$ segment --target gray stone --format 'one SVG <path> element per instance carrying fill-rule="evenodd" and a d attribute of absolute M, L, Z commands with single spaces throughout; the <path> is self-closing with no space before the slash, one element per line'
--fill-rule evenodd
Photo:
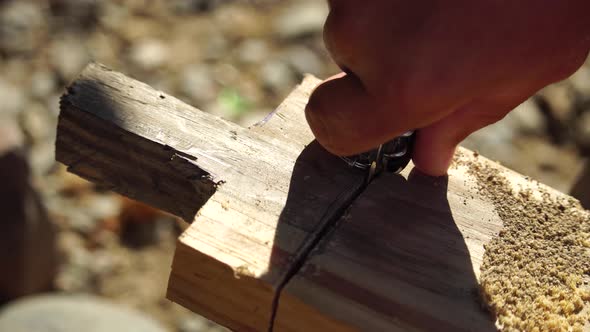
<path fill-rule="evenodd" d="M 208 320 L 203 317 L 196 315 L 192 315 L 187 317 L 183 317 L 178 323 L 178 332 L 203 332 L 208 330 L 211 325 L 208 324 Z"/>
<path fill-rule="evenodd" d="M 112 218 L 116 217 L 119 213 L 121 208 L 122 203 L 120 197 L 116 196 L 112 194 L 97 194 L 95 195 L 87 195 L 83 197 L 80 201 L 80 205 L 83 210 L 90 216 L 95 219 L 99 220 L 103 220 L 108 218 Z"/>
<path fill-rule="evenodd" d="M 180 14 L 195 13 L 206 12 L 210 11 L 214 9 L 225 2 L 228 2 L 228 0 L 171 0 L 173 1 L 168 1 L 170 6 L 175 12 Z"/>
<path fill-rule="evenodd" d="M 45 70 L 35 72 L 31 78 L 30 91 L 32 96 L 39 99 L 46 98 L 56 91 L 57 87 L 57 83 L 55 75 L 52 72 Z"/>
<path fill-rule="evenodd" d="M 41 7 L 41 2 L 37 1 L 6 1 L 0 7 L 0 47 L 4 52 L 11 53 L 32 52 L 37 48 L 43 36 L 46 24 L 44 12 Z"/>
<path fill-rule="evenodd" d="M 287 52 L 287 58 L 290 65 L 300 74 L 310 74 L 319 75 L 324 67 L 322 62 L 318 56 L 314 52 L 308 48 L 303 46 L 296 46 L 288 49 Z"/>
<path fill-rule="evenodd" d="M 315 1 L 298 1 L 288 6 L 276 17 L 274 22 L 275 30 L 281 38 L 292 39 L 321 32 L 326 18 L 328 14 L 328 8 L 326 2 L 313 0 Z"/>
<path fill-rule="evenodd" d="M 144 39 L 137 42 L 133 45 L 130 51 L 130 58 L 133 63 L 145 70 L 150 70 L 155 69 L 165 64 L 168 60 L 170 56 L 168 46 L 161 40 L 149 38 L 150 39 Z"/>
<path fill-rule="evenodd" d="M 0 109 L 0 116 L 16 116 L 24 109 L 26 102 L 27 97 L 22 89 L 12 83 L 5 80 L 0 77 L 0 99 L 2 102 Z"/>
<path fill-rule="evenodd" d="M 575 91 L 580 94 L 586 96 L 590 96 L 590 67 L 587 65 L 583 66 L 567 80 L 569 81 Z"/>
<path fill-rule="evenodd" d="M 526 134 L 542 134 L 545 129 L 545 119 L 541 113 L 536 103 L 530 99 L 528 99 L 507 115 L 502 121 L 506 122 L 506 125 L 510 126 L 516 131 Z"/>
<path fill-rule="evenodd" d="M 294 86 L 295 78 L 291 70 L 288 65 L 283 62 L 276 60 L 271 60 L 264 64 L 260 70 L 260 79 L 264 86 L 272 91 L 276 93 L 280 93 L 286 91 Z"/>
<path fill-rule="evenodd" d="M 249 64 L 260 64 L 268 58 L 270 52 L 269 47 L 266 41 L 259 39 L 247 39 L 238 46 L 237 53 L 238 60 L 244 63 Z"/>
<path fill-rule="evenodd" d="M 20 149 L 24 143 L 24 136 L 17 123 L 15 117 L 8 116 L 5 114 L 0 113 L 0 157 L 14 150 Z"/>
<path fill-rule="evenodd" d="M 228 332 L 229 330 L 199 315 L 194 314 L 182 318 L 178 321 L 177 326 L 178 332 Z"/>
<path fill-rule="evenodd" d="M 92 27 L 97 21 L 98 17 L 97 17 L 100 12 L 100 4 L 105 1 L 91 0 L 50 0 L 53 16 L 70 30 L 74 29 L 87 28 Z"/>
<path fill-rule="evenodd" d="M 586 161 L 585 167 L 583 171 L 579 173 L 577 180 L 572 189 L 570 194 L 579 200 L 582 205 L 585 208 L 590 210 L 590 161 Z"/>
<path fill-rule="evenodd" d="M 71 229 L 82 234 L 88 235 L 96 230 L 97 224 L 97 220 L 90 215 L 82 208 L 73 207 L 68 210 L 67 214 L 68 224 Z"/>
<path fill-rule="evenodd" d="M 206 103 L 214 100 L 217 95 L 217 87 L 210 69 L 208 66 L 200 66 L 194 65 L 186 68 L 182 71 L 180 81 L 180 89 L 185 95 L 190 97 L 196 104 Z"/>
<path fill-rule="evenodd" d="M 123 332 L 167 332 L 164 328 L 154 320 L 139 312 L 96 297 L 80 295 L 65 295 L 55 294 L 26 298 L 7 305 L 0 313 L 0 331 L 21 332 Z"/>
<path fill-rule="evenodd" d="M 232 65 L 228 63 L 220 63 L 213 67 L 213 77 L 220 85 L 225 86 L 231 86 L 235 84 L 239 80 L 240 76 L 240 72 Z"/>
<path fill-rule="evenodd" d="M 49 110 L 44 105 L 37 103 L 30 103 L 21 114 L 21 124 L 27 135 L 32 139 L 33 143 L 39 143 L 54 139 L 56 135 L 57 119 L 55 116 L 51 115 Z"/>
<path fill-rule="evenodd" d="M 576 121 L 575 132 L 575 137 L 576 141 L 580 147 L 590 153 L 590 110 L 586 110 L 585 112 L 580 115 Z"/>
<path fill-rule="evenodd" d="M 30 166 L 34 175 L 40 176 L 44 176 L 52 170 L 56 164 L 55 155 L 55 137 L 52 137 L 45 142 L 39 143 L 32 146 L 29 152 L 29 158 Z"/>
<path fill-rule="evenodd" d="M 71 36 L 65 36 L 54 41 L 51 46 L 50 53 L 50 60 L 53 67 L 62 78 L 67 81 L 70 81 L 77 76 L 90 60 L 90 55 L 82 40 L 73 35 Z"/>
<path fill-rule="evenodd" d="M 83 246 L 79 246 L 73 251 L 69 251 L 63 250 L 65 255 L 65 262 L 61 265 L 55 280 L 55 285 L 58 290 L 70 292 L 92 292 L 92 287 L 93 273 L 92 269 L 93 259 L 93 255 Z"/>

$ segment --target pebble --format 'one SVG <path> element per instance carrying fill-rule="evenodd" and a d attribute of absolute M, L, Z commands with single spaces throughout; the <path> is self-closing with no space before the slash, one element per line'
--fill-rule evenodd
<path fill-rule="evenodd" d="M 319 33 L 322 31 L 325 20 L 328 14 L 328 9 L 327 4 L 323 1 L 298 1 L 287 7 L 275 18 L 274 27 L 279 37 L 286 39 L 291 39 L 300 38 L 315 33 Z"/>
<path fill-rule="evenodd" d="M 288 65 L 284 62 L 277 60 L 272 60 L 267 62 L 261 67 L 259 75 L 260 75 L 260 80 L 265 87 L 275 93 L 280 93 L 285 92 L 293 87 L 295 79 L 293 74 L 291 70 Z"/>
<path fill-rule="evenodd" d="M 504 118 L 505 124 L 511 126 L 515 130 L 527 134 L 542 134 L 545 129 L 545 119 L 534 101 L 528 99 L 516 108 Z"/>
<path fill-rule="evenodd" d="M 585 209 L 590 210 L 590 162 L 587 161 L 584 170 L 579 174 L 575 184 L 571 189 L 570 194 L 580 201 L 580 202 Z"/>
<path fill-rule="evenodd" d="M 108 218 L 112 218 L 116 217 L 119 213 L 122 205 L 120 197 L 116 195 L 108 193 L 104 194 L 87 195 L 83 196 L 80 202 L 81 207 L 88 215 L 94 219 L 99 220 L 103 220 Z"/>
<path fill-rule="evenodd" d="M 60 108 L 61 90 L 60 93 L 56 93 L 44 99 L 45 103 L 45 106 L 49 113 L 51 117 L 57 118 L 59 114 L 60 111 L 59 106 Z"/>
<path fill-rule="evenodd" d="M 8 1 L 3 3 L 0 12 L 0 49 L 8 53 L 21 53 L 34 51 L 39 45 L 45 33 L 46 22 L 45 20 L 46 16 L 41 7 L 41 2 L 33 1 Z"/>
<path fill-rule="evenodd" d="M 315 52 L 304 46 L 295 46 L 287 49 L 287 58 L 289 63 L 300 75 L 307 74 L 320 75 L 322 72 L 324 66 L 321 60 Z"/>
<path fill-rule="evenodd" d="M 557 120 L 564 124 L 568 122 L 572 118 L 573 114 L 575 99 L 574 91 L 566 81 L 548 86 L 540 91 L 539 91 L 538 95 L 545 99 L 548 104 L 553 119 Z"/>
<path fill-rule="evenodd" d="M 136 311 L 96 297 L 83 295 L 50 294 L 27 298 L 8 304 L 0 313 L 0 331 L 21 332 L 78 332 L 82 331 L 87 332 L 167 332 L 164 328 L 151 318 Z"/>
<path fill-rule="evenodd" d="M 230 86 L 235 84 L 240 78 L 240 74 L 238 70 L 231 64 L 227 63 L 221 63 L 213 67 L 212 75 L 219 84 L 223 86 Z"/>
<path fill-rule="evenodd" d="M 31 139 L 33 144 L 41 143 L 48 141 L 53 141 L 56 135 L 57 119 L 56 117 L 51 115 L 50 111 L 42 104 L 34 101 L 33 103 L 29 104 L 21 114 L 21 124 L 23 129 L 27 134 L 27 136 Z"/>
<path fill-rule="evenodd" d="M 64 25 L 71 29 L 89 29 L 97 22 L 101 7 L 100 1 L 94 0 L 53 0 L 50 2 L 53 15 Z"/>
<path fill-rule="evenodd" d="M 200 316 L 196 315 L 190 315 L 179 320 L 178 324 L 178 332 L 198 332 L 207 331 L 209 326 L 208 321 L 204 318 Z"/>
<path fill-rule="evenodd" d="M 63 240 L 63 234 L 60 239 L 60 247 L 65 259 L 59 270 L 54 282 L 56 289 L 68 292 L 91 292 L 93 285 L 93 275 L 92 266 L 94 263 L 93 255 L 85 248 L 84 244 L 67 247 L 64 245 L 72 245 L 73 242 L 68 243 Z"/>
<path fill-rule="evenodd" d="M 216 324 L 201 316 L 197 315 L 189 315 L 178 320 L 177 326 L 178 332 L 228 332 L 229 330 Z"/>
<path fill-rule="evenodd" d="M 64 36 L 54 41 L 50 49 L 50 58 L 51 64 L 63 80 L 68 82 L 75 78 L 91 59 L 88 51 L 83 42 L 78 38 L 72 35 L 73 36 Z"/>
<path fill-rule="evenodd" d="M 4 116 L 0 112 L 0 157 L 4 154 L 10 151 L 23 146 L 24 142 L 24 135 L 19 127 L 15 118 L 8 117 Z"/>
<path fill-rule="evenodd" d="M 586 110 L 578 119 L 576 122 L 575 134 L 575 138 L 578 144 L 588 153 L 590 153 L 590 110 Z"/>
<path fill-rule="evenodd" d="M 183 15 L 194 13 L 199 13 L 208 12 L 216 8 L 229 0 L 173 0 L 168 2 L 171 9 L 176 13 Z"/>
<path fill-rule="evenodd" d="M 45 70 L 41 70 L 34 73 L 31 78 L 30 89 L 31 94 L 34 98 L 41 99 L 46 98 L 56 91 L 57 87 L 57 83 L 55 75 L 51 71 Z"/>
<path fill-rule="evenodd" d="M 150 70 L 158 68 L 165 64 L 168 60 L 170 56 L 168 47 L 163 41 L 156 39 L 149 38 L 139 41 L 133 45 L 130 51 L 130 58 L 132 62 L 144 70 Z"/>
<path fill-rule="evenodd" d="M 218 89 L 210 69 L 208 66 L 192 65 L 182 71 L 180 79 L 180 88 L 181 92 L 190 97 L 195 105 L 200 105 L 214 100 L 217 94 Z"/>
<path fill-rule="evenodd" d="M 55 153 L 55 135 L 45 141 L 32 146 L 29 152 L 29 158 L 30 166 L 32 170 L 33 174 L 37 175 L 42 177 L 48 174 L 56 166 Z"/>

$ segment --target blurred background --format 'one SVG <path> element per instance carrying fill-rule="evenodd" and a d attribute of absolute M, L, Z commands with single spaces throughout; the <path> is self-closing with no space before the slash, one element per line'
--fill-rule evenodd
<path fill-rule="evenodd" d="M 40 327 L 62 317 L 83 317 L 88 313 L 108 320 L 123 319 L 145 331 L 175 331 L 182 332 L 223 331 L 220 327 L 164 298 L 176 238 L 184 227 L 175 218 L 107 191 L 68 173 L 54 159 L 54 144 L 60 96 L 66 86 L 89 61 L 97 61 L 173 95 L 198 108 L 246 126 L 253 124 L 275 108 L 307 73 L 324 78 L 338 71 L 323 47 L 322 28 L 327 12 L 326 2 L 317 0 L 250 1 L 226 0 L 60 0 L 16 1 L 0 0 L 0 226 L 0 302 L 0 332 L 16 331 L 33 314 Z M 473 135 L 465 141 L 464 145 L 517 171 L 568 193 L 583 171 L 585 158 L 590 154 L 590 68 L 588 64 L 567 80 L 546 88 L 499 123 Z M 587 195 L 589 184 L 578 186 L 577 195 Z M 21 299 L 27 295 L 48 292 L 56 295 Z M 62 324 L 63 331 L 79 331 Z"/>

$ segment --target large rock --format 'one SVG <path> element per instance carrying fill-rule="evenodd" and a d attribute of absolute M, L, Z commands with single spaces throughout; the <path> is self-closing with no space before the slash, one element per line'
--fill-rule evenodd
<path fill-rule="evenodd" d="M 2 269 L 0 276 L 0 298 L 9 299 L 49 289 L 52 284 L 57 262 L 55 251 L 55 231 L 39 198 L 31 184 L 30 177 L 30 171 L 22 147 L 22 135 L 15 123 L 8 118 L 0 117 L 0 225 L 3 229 L 0 233 L 0 265 Z"/>
<path fill-rule="evenodd" d="M 328 14 L 328 8 L 325 2 L 321 1 L 298 1 L 285 8 L 280 15 L 276 16 L 274 23 L 275 30 L 281 38 L 290 39 L 299 38 L 321 32 L 326 18 Z"/>
<path fill-rule="evenodd" d="M 0 1 L 0 50 L 8 54 L 28 53 L 33 51 L 38 48 L 47 31 L 45 18 L 47 17 L 44 12 L 40 1 Z"/>
<path fill-rule="evenodd" d="M 150 318 L 135 311 L 95 297 L 80 295 L 44 295 L 21 300 L 7 305 L 0 313 L 0 331 L 13 332 L 138 332 L 167 332 L 164 328 Z"/>

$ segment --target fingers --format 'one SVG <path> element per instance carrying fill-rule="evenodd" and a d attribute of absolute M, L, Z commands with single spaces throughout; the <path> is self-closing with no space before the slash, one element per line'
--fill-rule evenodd
<path fill-rule="evenodd" d="M 387 140 L 388 133 L 393 133 L 396 129 L 391 123 L 391 118 L 396 117 L 389 112 L 382 112 L 378 110 L 373 99 L 367 92 L 360 81 L 354 75 L 340 74 L 322 83 L 312 94 L 305 111 L 306 117 L 311 129 L 319 143 L 330 152 L 339 155 L 350 155 L 366 151 L 371 149 Z"/>
<path fill-rule="evenodd" d="M 459 143 L 472 133 L 486 126 L 494 123 L 500 120 L 511 110 L 517 106 L 520 102 L 511 103 L 488 101 L 472 102 L 446 117 L 418 131 L 413 156 L 413 160 L 416 167 L 422 172 L 432 176 L 440 176 L 445 175 L 452 161 L 455 150 Z"/>

